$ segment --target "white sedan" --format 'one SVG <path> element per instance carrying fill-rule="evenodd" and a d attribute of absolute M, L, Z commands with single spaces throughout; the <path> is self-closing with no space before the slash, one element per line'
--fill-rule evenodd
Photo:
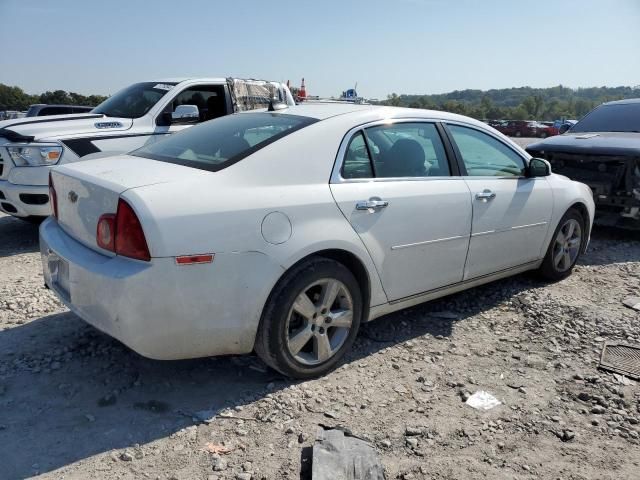
<path fill-rule="evenodd" d="M 50 184 L 55 213 L 39 228 L 45 281 L 79 317 L 149 358 L 178 359 L 256 351 L 267 364 L 287 375 L 302 378 L 323 374 L 335 366 L 352 344 L 361 323 L 425 301 L 528 270 L 536 270 L 552 281 L 567 277 L 588 243 L 595 207 L 589 187 L 551 173 L 547 161 L 534 159 L 498 131 L 470 118 L 442 112 L 347 104 L 315 103 L 272 111 L 237 114 L 210 121 L 125 155 L 61 166 L 51 171 Z"/>

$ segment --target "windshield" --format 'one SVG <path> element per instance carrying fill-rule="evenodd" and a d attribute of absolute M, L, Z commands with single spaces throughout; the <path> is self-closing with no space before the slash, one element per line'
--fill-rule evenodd
<path fill-rule="evenodd" d="M 593 110 L 571 128 L 570 133 L 589 132 L 640 132 L 640 103 L 628 103 L 626 104 L 620 104 L 602 105 Z"/>
<path fill-rule="evenodd" d="M 92 110 L 92 112 L 114 117 L 131 118 L 138 118 L 144 115 L 170 90 L 177 84 L 171 83 L 146 82 L 134 84 L 120 91 L 100 104 Z"/>
<path fill-rule="evenodd" d="M 241 113 L 225 116 L 187 129 L 130 153 L 133 155 L 210 171 L 218 171 L 239 161 L 266 146 L 296 131 L 318 121 L 314 118 L 266 112 L 264 113 Z"/>

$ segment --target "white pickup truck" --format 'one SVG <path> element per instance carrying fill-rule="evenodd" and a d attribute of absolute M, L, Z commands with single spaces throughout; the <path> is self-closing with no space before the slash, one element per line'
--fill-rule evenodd
<path fill-rule="evenodd" d="M 174 79 L 136 83 L 120 91 L 86 114 L 57 115 L 39 119 L 28 118 L 0 121 L 0 211 L 29 220 L 36 220 L 51 213 L 48 188 L 49 171 L 52 166 L 100 156 L 99 151 L 111 154 L 128 152 L 197 123 L 240 111 L 267 108 L 270 102 L 293 105 L 294 101 L 289 89 L 283 83 L 229 78 L 198 78 L 194 79 Z"/>

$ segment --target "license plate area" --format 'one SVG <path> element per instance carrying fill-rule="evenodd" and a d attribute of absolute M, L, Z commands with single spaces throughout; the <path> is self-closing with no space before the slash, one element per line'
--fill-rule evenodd
<path fill-rule="evenodd" d="M 52 286 L 66 301 L 70 301 L 69 274 L 69 265 L 67 261 L 59 257 L 55 253 L 51 253 L 48 257 L 48 264 L 51 277 Z"/>

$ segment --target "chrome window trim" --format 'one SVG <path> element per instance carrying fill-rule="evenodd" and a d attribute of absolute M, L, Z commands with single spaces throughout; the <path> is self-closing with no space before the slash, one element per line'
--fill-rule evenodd
<path fill-rule="evenodd" d="M 330 179 L 330 184 L 353 183 L 380 182 L 416 181 L 455 180 L 464 180 L 463 176 L 441 176 L 411 177 L 379 177 L 346 179 L 342 177 L 341 172 L 348 146 L 353 136 L 357 133 L 367 128 L 382 125 L 389 125 L 399 123 L 428 123 L 432 124 L 443 123 L 443 119 L 428 117 L 403 117 L 378 120 L 361 124 L 348 130 L 344 136 L 339 147 Z"/>

